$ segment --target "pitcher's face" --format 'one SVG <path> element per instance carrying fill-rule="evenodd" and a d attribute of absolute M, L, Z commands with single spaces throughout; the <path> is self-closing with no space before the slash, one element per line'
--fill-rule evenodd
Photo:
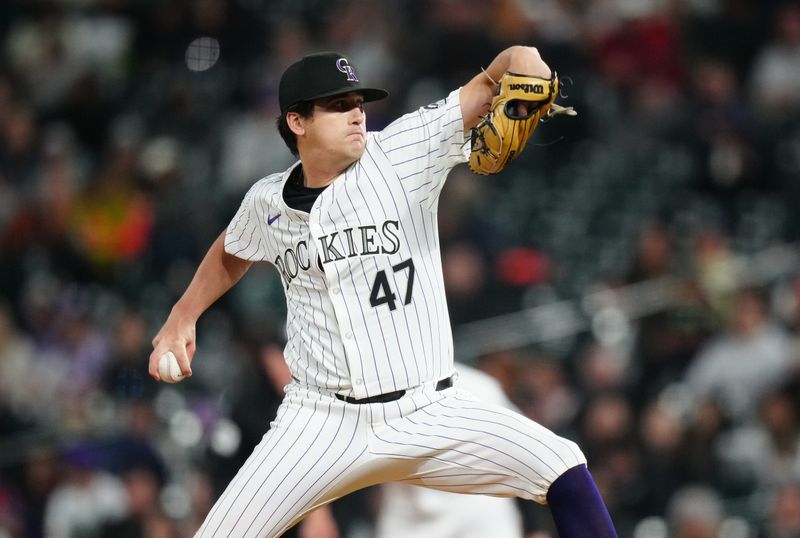
<path fill-rule="evenodd" d="M 350 164 L 362 156 L 366 143 L 366 116 L 363 108 L 364 100 L 360 93 L 353 92 L 315 101 L 313 117 L 304 123 L 306 145 L 316 151 L 320 151 L 345 160 Z"/>

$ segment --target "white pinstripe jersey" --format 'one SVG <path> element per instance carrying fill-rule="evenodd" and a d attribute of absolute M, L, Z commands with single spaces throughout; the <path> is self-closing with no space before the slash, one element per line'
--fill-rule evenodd
<path fill-rule="evenodd" d="M 447 175 L 456 164 L 467 161 L 458 89 L 445 99 L 399 118 L 381 131 L 368 133 L 364 155 L 319 195 L 309 214 L 286 206 L 282 191 L 292 169 L 265 177 L 252 186 L 226 231 L 225 251 L 243 259 L 271 262 L 278 268 L 285 287 L 288 314 L 285 356 L 293 377 L 303 384 L 361 398 L 408 388 L 453 374 L 453 345 L 442 274 L 437 221 L 438 198 Z"/>

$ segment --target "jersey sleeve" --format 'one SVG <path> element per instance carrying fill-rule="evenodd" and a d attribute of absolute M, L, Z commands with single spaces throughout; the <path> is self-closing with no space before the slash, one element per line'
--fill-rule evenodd
<path fill-rule="evenodd" d="M 261 208 L 263 204 L 261 201 L 264 187 L 263 180 L 253 185 L 244 198 L 237 212 L 227 227 L 224 245 L 226 252 L 240 258 L 251 261 L 262 261 L 266 259 L 267 251 L 263 227 L 263 221 Z"/>
<path fill-rule="evenodd" d="M 397 119 L 379 133 L 378 140 L 385 154 L 395 169 L 406 190 L 423 205 L 434 207 L 447 176 L 453 167 L 468 160 L 469 149 L 463 130 L 463 121 L 460 104 L 460 89 L 456 89 L 444 99 L 420 108 Z"/>

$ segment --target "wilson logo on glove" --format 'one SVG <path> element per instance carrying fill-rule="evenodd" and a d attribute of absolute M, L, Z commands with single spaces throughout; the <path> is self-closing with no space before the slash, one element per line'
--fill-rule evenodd
<path fill-rule="evenodd" d="M 563 114 L 573 116 L 577 114 L 572 107 L 562 107 L 554 103 L 559 94 L 559 79 L 554 71 L 550 79 L 546 79 L 511 73 L 505 73 L 498 83 L 498 89 L 487 113 L 471 131 L 469 167 L 474 173 L 484 175 L 496 174 L 502 170 L 509 161 L 517 157 L 522 151 L 543 117 Z M 531 98 L 532 93 L 537 94 L 536 98 Z"/>
<path fill-rule="evenodd" d="M 540 84 L 510 84 L 509 89 L 513 91 L 518 90 L 528 93 L 544 94 L 544 85 Z"/>

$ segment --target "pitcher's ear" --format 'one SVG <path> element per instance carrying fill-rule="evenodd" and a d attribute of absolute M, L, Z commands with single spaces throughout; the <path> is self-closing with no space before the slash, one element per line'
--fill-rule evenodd
<path fill-rule="evenodd" d="M 288 112 L 286 115 L 286 121 L 287 125 L 292 132 L 296 135 L 302 135 L 305 133 L 304 120 L 300 114 L 296 112 Z"/>

